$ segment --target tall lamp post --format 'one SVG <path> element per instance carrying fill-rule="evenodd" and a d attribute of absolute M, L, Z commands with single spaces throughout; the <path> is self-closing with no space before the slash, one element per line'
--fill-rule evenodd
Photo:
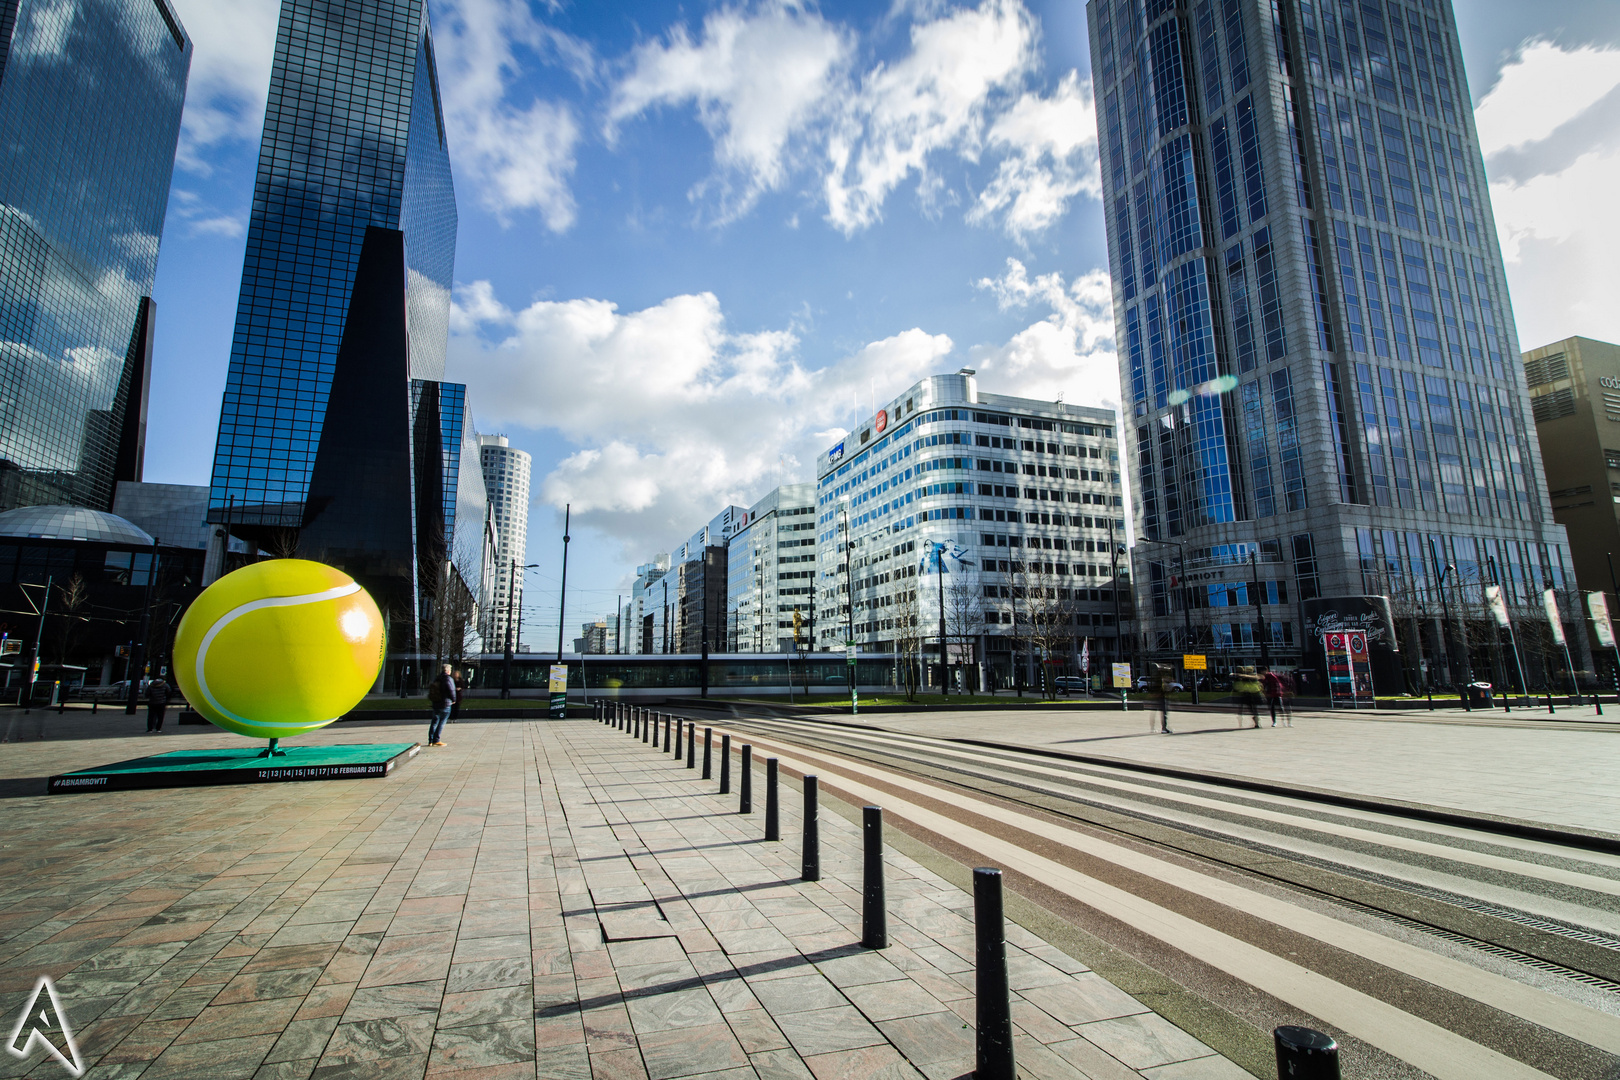
<path fill-rule="evenodd" d="M 943 580 L 943 561 L 945 549 L 944 543 L 936 541 L 933 545 L 936 565 L 936 577 L 939 595 L 939 627 L 941 670 L 941 697 L 948 697 L 949 686 L 948 649 L 946 629 L 945 602 Z"/>
<path fill-rule="evenodd" d="M 158 570 L 158 538 L 154 536 L 151 551 L 141 619 L 139 636 L 132 649 L 131 667 L 134 673 L 128 680 L 129 684 L 126 690 L 125 715 L 134 715 L 137 710 L 140 682 L 146 666 L 153 588 Z M 30 693 L 33 675 L 30 673 Z M 40 627 L 43 631 L 43 614 Z M 36 645 L 36 659 L 38 654 L 38 645 Z"/>
<path fill-rule="evenodd" d="M 1178 566 L 1180 573 L 1186 647 L 1190 650 L 1193 646 L 1193 641 L 1188 586 L 1187 582 L 1184 544 L 1180 542 L 1151 539 L 1138 537 L 1137 544 L 1143 543 L 1175 547 L 1178 551 Z M 1200 702 L 1196 676 L 1188 678 L 1191 683 L 1191 702 L 1196 705 Z"/>
<path fill-rule="evenodd" d="M 1115 655 L 1114 660 L 1117 662 L 1122 651 L 1123 632 L 1120 614 L 1118 566 L 1119 545 L 1114 536 L 1114 523 L 1111 517 L 1108 521 L 1108 528 L 1111 563 L 1111 591 L 1116 634 Z M 1121 689 L 1121 706 L 1123 711 L 1128 709 L 1127 698 L 1128 689 Z M 1135 670 L 1135 652 L 1134 647 L 1131 651 L 1132 672 Z"/>
<path fill-rule="evenodd" d="M 514 558 L 509 566 L 508 608 L 507 612 L 501 698 L 506 699 L 511 698 L 511 681 L 514 650 L 513 617 L 516 605 L 515 586 L 515 572 L 519 567 Z M 526 564 L 520 568 L 525 569 L 537 568 L 539 564 Z"/>
<path fill-rule="evenodd" d="M 569 530 L 571 518 L 571 504 L 565 504 L 565 525 L 563 539 L 563 549 L 560 586 L 559 611 L 559 627 L 557 653 L 557 662 L 560 666 L 563 661 L 564 626 L 566 599 L 566 581 L 568 546 L 570 539 Z"/>
<path fill-rule="evenodd" d="M 1257 618 L 1256 631 L 1259 640 L 1261 664 L 1263 669 L 1269 670 L 1271 664 L 1269 649 L 1270 632 L 1264 617 L 1263 600 L 1258 579 L 1257 558 L 1258 544 L 1250 551 L 1251 574 L 1250 586 Z"/>

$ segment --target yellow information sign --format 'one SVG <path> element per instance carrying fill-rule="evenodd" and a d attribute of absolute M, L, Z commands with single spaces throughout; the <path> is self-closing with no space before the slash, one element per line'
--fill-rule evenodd
<path fill-rule="evenodd" d="M 1207 670 L 1207 656 L 1203 654 L 1183 654 L 1183 668 L 1186 670 Z"/>
<path fill-rule="evenodd" d="M 1127 663 L 1113 663 L 1112 668 L 1112 682 L 1114 687 L 1127 689 L 1131 688 L 1131 665 Z"/>

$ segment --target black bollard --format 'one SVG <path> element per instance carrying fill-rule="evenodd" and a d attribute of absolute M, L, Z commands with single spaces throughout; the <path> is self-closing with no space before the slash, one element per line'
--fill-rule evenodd
<path fill-rule="evenodd" d="M 683 739 L 685 724 L 677 719 L 675 723 L 674 746 L 674 756 L 679 760 L 683 753 Z"/>
<path fill-rule="evenodd" d="M 818 818 L 818 776 L 806 775 L 803 779 L 803 822 L 801 880 L 816 881 L 820 879 L 819 835 Z"/>
<path fill-rule="evenodd" d="M 1547 706 L 1549 714 L 1555 714 L 1554 702 L 1553 701 L 1553 696 L 1550 689 L 1547 694 Z"/>
<path fill-rule="evenodd" d="M 671 752 L 671 746 L 673 719 L 671 715 L 665 713 L 664 722 L 664 732 L 663 751 L 666 755 Z"/>
<path fill-rule="evenodd" d="M 1010 1010 L 1010 995 L 1005 943 L 1001 869 L 980 867 L 973 870 L 976 935 L 976 1059 L 975 1080 L 1015 1080 L 1016 1074 Z"/>
<path fill-rule="evenodd" d="M 695 734 L 695 722 L 687 724 L 687 753 L 686 768 L 691 769 L 695 767 L 695 747 L 696 743 Z"/>
<path fill-rule="evenodd" d="M 888 948 L 884 878 L 882 810 L 876 806 L 865 806 L 863 812 L 864 871 L 862 919 L 862 946 L 874 949 Z"/>
<path fill-rule="evenodd" d="M 712 728 L 706 727 L 705 731 L 703 764 L 701 778 L 705 780 L 711 779 L 712 774 L 711 765 L 711 750 Z"/>
<path fill-rule="evenodd" d="M 1274 1031 L 1274 1042 L 1279 1080 L 1341 1080 L 1337 1042 L 1329 1036 L 1308 1028 L 1293 1026 L 1279 1026 Z"/>
<path fill-rule="evenodd" d="M 752 814 L 752 748 L 750 744 L 742 744 L 741 751 L 740 791 L 739 814 Z"/>
<path fill-rule="evenodd" d="M 643 728 L 643 742 L 656 745 L 657 733 L 657 714 L 650 710 L 646 710 Z"/>
<path fill-rule="evenodd" d="M 778 787 L 779 764 L 777 757 L 766 758 L 766 792 L 765 831 L 764 840 L 769 841 L 780 841 Z"/>
<path fill-rule="evenodd" d="M 730 747 L 731 737 L 728 733 L 721 736 L 720 759 L 720 782 L 719 790 L 720 794 L 730 794 Z"/>

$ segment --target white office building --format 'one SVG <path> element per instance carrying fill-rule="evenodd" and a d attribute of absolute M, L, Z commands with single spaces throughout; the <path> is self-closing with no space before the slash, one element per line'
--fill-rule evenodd
<path fill-rule="evenodd" d="M 816 461 L 817 643 L 821 649 L 838 649 L 851 640 L 861 653 L 910 654 L 920 684 L 937 686 L 943 626 L 954 686 L 1039 684 L 1039 672 L 1075 674 L 1084 655 L 1093 674 L 1118 655 L 1119 621 L 1128 616 L 1129 592 L 1124 559 L 1116 556 L 1126 537 L 1115 414 L 1111 410 L 981 393 L 971 368 L 927 378 L 898 394 Z"/>
<path fill-rule="evenodd" d="M 513 626 L 514 648 L 522 601 L 531 472 L 531 457 L 527 452 L 513 448 L 503 435 L 478 435 L 480 461 L 488 499 L 490 519 L 494 529 L 495 562 L 492 586 L 488 591 L 491 598 L 485 636 L 489 648 L 499 652 L 504 649 L 508 626 Z"/>
<path fill-rule="evenodd" d="M 726 609 L 726 651 L 736 653 L 783 653 L 796 651 L 796 639 L 806 649 L 814 649 L 815 587 L 817 536 L 814 484 L 803 483 L 779 486 L 749 508 L 735 524 L 728 543 Z"/>

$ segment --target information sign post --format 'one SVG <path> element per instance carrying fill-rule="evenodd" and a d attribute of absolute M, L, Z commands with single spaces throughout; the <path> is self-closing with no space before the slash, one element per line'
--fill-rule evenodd
<path fill-rule="evenodd" d="M 549 717 L 563 719 L 566 714 L 568 671 L 566 664 L 552 664 L 549 671 Z"/>

